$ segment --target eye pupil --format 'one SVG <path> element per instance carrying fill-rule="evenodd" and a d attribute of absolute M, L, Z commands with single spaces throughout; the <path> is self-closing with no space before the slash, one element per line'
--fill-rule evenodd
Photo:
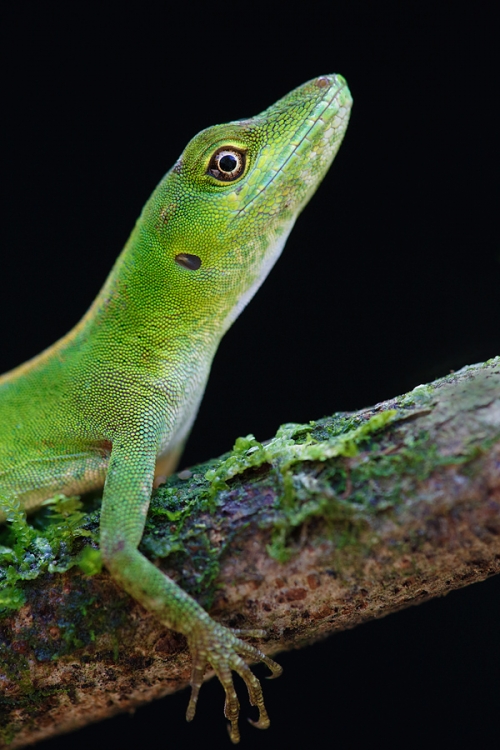
<path fill-rule="evenodd" d="M 238 165 L 238 161 L 233 154 L 225 154 L 219 161 L 219 166 L 222 171 L 227 172 L 231 172 L 236 169 Z"/>
<path fill-rule="evenodd" d="M 219 148 L 212 157 L 207 172 L 217 179 L 218 181 L 227 182 L 236 180 L 242 175 L 245 169 L 245 152 L 229 146 L 227 147 Z"/>

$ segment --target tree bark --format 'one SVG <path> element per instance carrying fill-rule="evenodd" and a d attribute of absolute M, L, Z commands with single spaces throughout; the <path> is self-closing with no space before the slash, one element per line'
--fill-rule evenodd
<path fill-rule="evenodd" d="M 204 605 L 216 619 L 232 627 L 264 628 L 268 636 L 258 645 L 272 655 L 486 578 L 500 570 L 500 358 L 466 368 L 403 396 L 356 413 L 335 415 L 295 431 L 282 452 L 254 461 L 251 456 L 266 456 L 267 447 L 241 441 L 237 453 L 237 470 L 227 470 L 231 456 L 176 474 L 155 493 L 142 549 Z M 190 661 L 183 638 L 165 628 L 113 584 L 106 572 L 87 577 L 76 566 L 64 573 L 46 573 L 24 584 L 25 605 L 0 621 L 1 747 L 17 748 L 137 706 L 185 686 L 189 678 Z M 209 470 L 218 481 L 221 488 L 214 497 L 205 475 Z M 86 529 L 97 530 L 98 511 L 89 516 Z M 71 553 L 76 560 L 85 538 L 78 537 Z M 303 446 L 322 446 L 323 460 Z M 391 419 L 376 421 L 389 411 Z"/>

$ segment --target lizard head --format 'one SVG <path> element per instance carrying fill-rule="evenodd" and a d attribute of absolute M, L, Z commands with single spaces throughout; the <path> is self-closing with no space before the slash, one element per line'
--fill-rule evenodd
<path fill-rule="evenodd" d="M 207 128 L 192 139 L 177 162 L 160 183 L 146 207 L 142 218 L 145 229 L 155 235 L 155 245 L 161 251 L 168 284 L 183 298 L 198 322 L 207 321 L 220 330 L 226 330 L 260 285 L 279 256 L 298 215 L 320 183 L 337 152 L 347 127 L 352 101 L 345 79 L 338 75 L 328 75 L 311 80 L 288 94 L 256 117 Z"/>

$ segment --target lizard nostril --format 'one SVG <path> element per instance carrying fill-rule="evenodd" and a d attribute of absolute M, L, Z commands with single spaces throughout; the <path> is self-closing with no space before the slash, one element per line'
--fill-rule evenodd
<path fill-rule="evenodd" d="M 330 86 L 330 81 L 327 77 L 324 76 L 320 77 L 316 80 L 316 86 L 319 88 L 326 88 Z"/>

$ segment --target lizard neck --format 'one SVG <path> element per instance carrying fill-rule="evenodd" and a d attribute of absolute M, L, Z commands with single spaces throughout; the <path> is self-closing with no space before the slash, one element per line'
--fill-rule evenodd
<path fill-rule="evenodd" d="M 110 355 L 122 357 L 124 351 L 129 356 L 160 365 L 162 361 L 188 357 L 195 350 L 198 358 L 206 357 L 210 362 L 225 329 L 223 323 L 227 313 L 226 309 L 218 310 L 215 304 L 208 311 L 206 305 L 197 305 L 196 300 L 188 299 L 178 291 L 165 262 L 165 251 L 151 238 L 139 219 L 124 249 L 115 264 L 103 287 L 86 315 L 74 331 L 83 339 L 88 338 L 97 347 L 102 343 Z"/>

